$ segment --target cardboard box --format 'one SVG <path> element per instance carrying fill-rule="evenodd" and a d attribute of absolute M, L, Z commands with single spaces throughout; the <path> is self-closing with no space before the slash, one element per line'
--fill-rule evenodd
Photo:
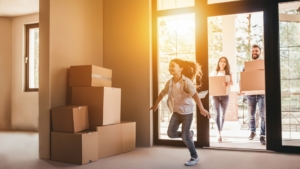
<path fill-rule="evenodd" d="M 105 87 L 72 87 L 72 91 L 71 104 L 76 105 L 80 104 L 85 105 L 87 105 L 89 109 L 89 121 L 90 129 L 91 129 L 95 126 L 107 125 L 112 124 L 120 123 L 121 119 L 121 89 L 119 88 Z"/>
<path fill-rule="evenodd" d="M 219 96 L 228 95 L 230 92 L 230 86 L 225 87 L 224 84 L 224 82 L 230 82 L 230 75 L 227 75 L 223 76 L 213 76 L 209 77 L 209 95 L 212 96 Z"/>
<path fill-rule="evenodd" d="M 96 130 L 98 133 L 98 157 L 99 159 L 115 155 L 123 153 L 122 152 L 122 124 L 118 124 L 103 126 L 98 126 L 97 125 Z"/>
<path fill-rule="evenodd" d="M 62 132 L 66 132 L 75 133 L 81 131 L 86 130 L 89 128 L 88 111 L 88 107 L 86 106 L 62 106 L 60 107 L 52 108 L 51 112 L 52 118 L 52 129 L 53 131 Z"/>
<path fill-rule="evenodd" d="M 133 151 L 135 149 L 136 145 L 136 122 L 122 122 L 122 150 L 123 154 L 125 152 Z"/>
<path fill-rule="evenodd" d="M 251 95 L 260 94 L 264 94 L 265 90 L 265 71 L 263 70 L 255 70 L 253 71 L 247 71 L 241 72 L 240 89 L 242 93 L 245 93 L 245 95 Z"/>
<path fill-rule="evenodd" d="M 122 123 L 104 126 L 96 126 L 95 129 L 97 130 L 99 139 L 98 144 L 99 151 L 98 152 L 98 157 L 99 159 L 119 154 L 131 151 L 135 149 L 136 139 L 136 123 L 134 122 L 122 122 Z"/>
<path fill-rule="evenodd" d="M 252 60 L 254 61 L 245 62 L 245 71 L 261 70 L 265 69 L 264 68 L 264 60 Z"/>
<path fill-rule="evenodd" d="M 73 87 L 85 87 L 98 86 L 102 86 L 111 87 L 112 85 L 112 79 L 111 81 L 112 74 L 112 70 L 101 67 L 96 66 L 92 65 L 83 65 L 79 66 L 71 66 L 70 68 L 70 72 L 69 85 Z"/>
<path fill-rule="evenodd" d="M 98 160 L 98 133 L 94 131 L 95 132 L 89 132 L 71 133 L 51 132 L 51 160 L 69 163 L 76 164 L 84 164 L 93 162 Z"/>

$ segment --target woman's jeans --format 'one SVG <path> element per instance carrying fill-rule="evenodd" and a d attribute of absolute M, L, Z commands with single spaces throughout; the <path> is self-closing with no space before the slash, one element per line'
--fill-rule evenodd
<path fill-rule="evenodd" d="M 212 102 L 213 100 L 212 106 L 213 104 L 213 110 L 215 113 L 215 118 L 216 124 L 218 128 L 218 131 L 222 131 L 223 126 L 225 117 L 225 115 L 228 105 L 229 100 L 229 96 L 227 95 L 225 96 L 212 96 Z"/>
<path fill-rule="evenodd" d="M 191 157 L 197 157 L 197 154 L 193 140 L 190 137 L 190 129 L 193 118 L 193 113 L 185 115 L 182 115 L 178 113 L 174 112 L 170 120 L 167 133 L 170 138 L 182 138 L 183 141 L 189 150 L 190 152 Z M 179 125 L 182 124 L 181 131 L 178 131 Z"/>
<path fill-rule="evenodd" d="M 250 121 L 249 123 L 251 132 L 256 132 L 256 123 L 255 117 L 256 109 L 256 105 L 258 105 L 259 113 L 261 119 L 261 123 L 260 134 L 261 136 L 265 136 L 265 101 L 265 95 L 247 95 L 248 107 L 248 111 L 250 115 Z"/>

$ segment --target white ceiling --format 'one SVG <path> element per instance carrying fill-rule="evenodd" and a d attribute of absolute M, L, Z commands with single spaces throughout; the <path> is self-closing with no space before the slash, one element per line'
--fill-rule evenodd
<path fill-rule="evenodd" d="M 39 12 L 39 0 L 0 0 L 0 16 L 5 17 L 13 17 L 30 14 L 37 13 Z"/>

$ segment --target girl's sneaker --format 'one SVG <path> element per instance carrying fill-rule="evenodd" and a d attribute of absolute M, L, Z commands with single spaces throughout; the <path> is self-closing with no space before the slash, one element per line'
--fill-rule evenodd
<path fill-rule="evenodd" d="M 191 166 L 197 164 L 199 161 L 200 160 L 198 156 L 197 158 L 191 158 L 189 161 L 185 162 L 186 167 L 187 166 Z"/>

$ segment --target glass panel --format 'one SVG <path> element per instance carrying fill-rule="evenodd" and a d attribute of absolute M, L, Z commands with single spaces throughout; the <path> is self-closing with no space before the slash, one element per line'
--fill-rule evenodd
<path fill-rule="evenodd" d="M 250 134 L 249 125 L 250 118 L 248 114 L 247 101 L 244 95 L 240 95 L 239 83 L 240 81 L 239 77 L 240 73 L 244 68 L 244 61 L 251 61 L 251 46 L 256 43 L 264 49 L 263 36 L 263 12 L 256 12 L 254 13 L 249 13 L 230 15 L 210 17 L 208 19 L 208 35 L 209 73 L 217 69 L 219 57 L 225 56 L 228 60 L 230 67 L 230 71 L 232 75 L 233 84 L 230 88 L 229 99 L 226 110 L 224 113 L 224 123 L 219 132 L 217 121 L 221 121 L 222 116 L 221 112 L 219 117 L 216 116 L 217 112 L 213 108 L 212 96 L 210 96 L 210 112 L 213 116 L 210 120 L 210 146 L 215 147 L 241 148 L 260 149 L 265 149 L 266 147 L 260 145 L 259 136 L 255 137 L 253 141 L 248 139 Z M 256 115 L 256 123 L 260 125 L 260 117 Z M 222 144 L 219 143 L 219 134 L 222 138 Z M 257 133 L 259 133 L 260 128 L 257 124 Z M 264 58 L 263 49 L 260 58 Z M 208 76 L 213 76 L 216 74 L 211 74 Z"/>
<path fill-rule="evenodd" d="M 281 88 L 281 98 L 282 132 L 282 141 L 283 145 L 287 145 L 300 146 L 300 67 L 299 65 L 300 57 L 300 9 L 299 11 L 300 1 L 293 1 L 295 2 L 283 3 L 279 3 L 279 25 L 280 47 L 280 54 Z"/>
<path fill-rule="evenodd" d="M 172 9 L 177 8 L 187 7 L 194 6 L 195 4 L 194 0 L 158 0 L 157 3 L 157 9 L 160 10 Z"/>
<path fill-rule="evenodd" d="M 172 16 L 162 17 L 158 17 L 158 91 L 160 92 L 164 87 L 166 83 L 171 77 L 168 69 L 170 60 L 176 58 L 180 58 L 186 60 L 191 60 L 195 61 L 195 16 L 192 12 L 191 14 L 185 14 Z M 167 129 L 169 121 L 171 115 L 168 108 L 166 102 L 168 97 L 164 97 L 164 98 L 161 102 L 158 113 L 159 113 L 159 139 L 170 139 L 167 135 Z M 191 128 L 196 132 L 196 111 L 194 111 L 194 119 Z M 196 140 L 196 135 L 194 135 L 194 140 Z"/>
<path fill-rule="evenodd" d="M 29 88 L 39 88 L 39 28 L 33 28 L 29 30 Z"/>

